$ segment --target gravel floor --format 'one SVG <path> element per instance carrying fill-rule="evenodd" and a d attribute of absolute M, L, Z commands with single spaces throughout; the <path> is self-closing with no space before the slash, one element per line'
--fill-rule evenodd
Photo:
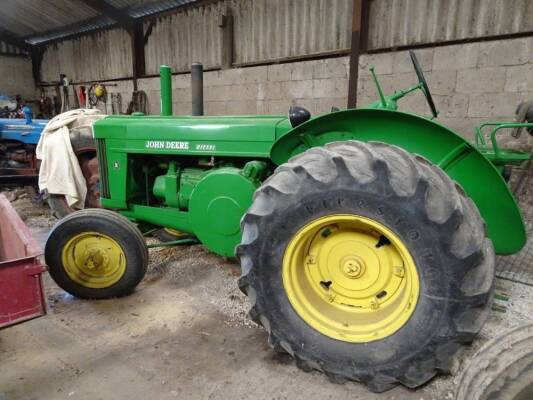
<path fill-rule="evenodd" d="M 128 297 L 104 301 L 86 301 L 75 299 L 61 290 L 46 276 L 45 282 L 49 313 L 46 317 L 0 332 L 0 399 L 129 399 L 173 399 L 177 398 L 210 399 L 351 399 L 436 399 L 452 399 L 458 374 L 472 354 L 488 339 L 511 328 L 532 320 L 533 287 L 497 279 L 497 291 L 511 296 L 508 302 L 497 302 L 506 308 L 506 312 L 493 312 L 478 339 L 456 363 L 453 376 L 440 376 L 415 392 L 401 387 L 382 394 L 372 394 L 359 384 L 334 385 L 319 373 L 305 373 L 297 369 L 289 358 L 275 354 L 267 347 L 265 333 L 247 318 L 248 301 L 237 288 L 236 281 L 241 269 L 234 261 L 209 253 L 200 245 L 171 248 L 151 249 L 148 273 L 136 292 Z M 9 193 L 17 210 L 40 242 L 44 243 L 47 233 L 56 221 L 45 206 L 32 203 L 30 196 L 19 190 Z"/>

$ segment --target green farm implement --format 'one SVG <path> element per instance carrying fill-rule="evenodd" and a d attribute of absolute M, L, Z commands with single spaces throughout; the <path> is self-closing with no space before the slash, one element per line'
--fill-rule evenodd
<path fill-rule="evenodd" d="M 529 159 L 530 155 L 499 148 L 495 134 L 509 125 L 495 125 L 488 142 L 480 129 L 476 146 L 433 119 L 438 114 L 415 54 L 411 55 L 420 83 L 386 97 L 374 75 L 380 99 L 366 108 L 337 111 L 312 118 L 306 110 L 292 106 L 288 116 L 171 116 L 170 68 L 161 67 L 162 116 L 109 116 L 94 125 L 99 164 L 101 205 L 106 209 L 79 210 L 60 221 L 50 233 L 45 253 L 52 277 L 62 288 L 79 297 L 99 299 L 125 295 L 133 291 L 145 273 L 149 255 L 140 229 L 162 228 L 194 237 L 214 253 L 240 259 L 242 270 L 239 286 L 252 302 L 250 317 L 267 330 L 272 348 L 289 353 L 301 369 L 324 371 L 333 381 L 356 380 L 376 391 L 384 391 L 400 383 L 412 388 L 421 385 L 440 371 L 448 371 L 454 355 L 478 333 L 488 316 L 493 292 L 494 254 L 511 254 L 520 250 L 527 239 L 520 211 L 502 176 L 505 166 Z M 414 91 L 423 91 L 434 117 L 429 118 L 397 111 L 399 99 Z"/>

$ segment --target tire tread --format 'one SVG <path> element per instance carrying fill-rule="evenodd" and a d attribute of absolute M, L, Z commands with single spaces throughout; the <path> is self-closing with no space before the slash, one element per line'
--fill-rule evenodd
<path fill-rule="evenodd" d="M 479 331 L 487 318 L 494 275 L 494 261 L 492 244 L 485 236 L 484 224 L 476 207 L 458 184 L 454 182 L 439 168 L 420 156 L 413 155 L 398 147 L 376 142 L 345 141 L 328 144 L 324 147 L 313 148 L 292 158 L 285 164 L 281 165 L 257 191 L 252 205 L 241 221 L 243 240 L 236 252 L 243 266 L 239 285 L 242 291 L 250 297 L 251 305 L 250 313 L 255 321 L 268 327 L 269 342 L 272 347 L 280 347 L 294 357 L 298 366 L 305 371 L 318 370 L 333 378 L 333 381 L 346 379 L 363 382 L 373 391 L 384 391 L 399 383 L 414 388 L 428 381 L 438 372 L 449 371 L 452 357 L 462 348 L 462 344 L 471 341 Z M 464 311 L 471 313 L 467 324 L 459 320 L 433 349 L 430 356 L 405 370 L 398 370 L 395 375 L 371 375 L 356 373 L 349 369 L 339 372 L 337 366 L 306 358 L 270 328 L 270 323 L 257 297 L 263 283 L 254 280 L 254 253 L 262 251 L 258 245 L 261 220 L 273 214 L 276 204 L 285 204 L 297 190 L 306 190 L 310 179 L 319 185 L 324 185 L 338 178 L 342 178 L 343 171 L 349 174 L 349 179 L 359 184 L 367 184 L 378 181 L 384 176 L 395 195 L 419 201 L 424 208 L 428 219 L 438 225 L 452 224 L 456 230 L 449 244 L 454 255 L 461 259 L 476 257 L 484 260 L 471 271 L 463 271 L 459 284 L 465 300 Z"/>

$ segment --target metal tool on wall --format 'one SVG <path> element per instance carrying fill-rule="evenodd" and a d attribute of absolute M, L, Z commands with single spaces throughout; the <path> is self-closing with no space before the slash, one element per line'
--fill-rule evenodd
<path fill-rule="evenodd" d="M 64 112 L 70 110 L 69 91 L 68 92 L 69 86 L 69 81 L 68 77 L 64 74 L 60 74 L 60 83 L 61 89 L 60 93 L 61 99 L 61 112 Z"/>
<path fill-rule="evenodd" d="M 112 114 L 122 114 L 122 95 L 119 93 L 111 93 L 111 110 Z"/>
<path fill-rule="evenodd" d="M 104 112 L 107 113 L 107 90 L 105 85 L 101 84 L 94 84 L 90 86 L 88 94 L 88 102 L 91 107 L 97 107 L 98 103 L 103 102 L 104 106 Z"/>

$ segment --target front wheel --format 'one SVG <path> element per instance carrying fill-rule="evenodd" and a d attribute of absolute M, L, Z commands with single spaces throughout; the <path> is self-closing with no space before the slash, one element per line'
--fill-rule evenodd
<path fill-rule="evenodd" d="M 268 331 L 270 344 L 274 349 L 292 354 L 301 369 L 323 371 L 334 381 L 354 380 L 364 383 L 373 391 L 384 391 L 399 383 L 413 388 L 425 383 L 440 371 L 448 371 L 454 355 L 479 332 L 489 313 L 494 275 L 494 257 L 492 244 L 485 236 L 484 224 L 474 204 L 444 172 L 421 157 L 412 155 L 397 147 L 384 144 L 348 141 L 311 149 L 280 166 L 255 194 L 253 203 L 242 221 L 243 238 L 238 250 L 243 272 L 240 282 L 241 289 L 252 299 L 251 317 Z"/>
<path fill-rule="evenodd" d="M 148 251 L 142 234 L 134 224 L 122 216 L 112 211 L 101 209 L 87 209 L 72 213 L 58 222 L 53 228 L 50 233 L 45 246 L 45 258 L 51 276 L 60 287 L 69 293 L 79 298 L 96 299 L 101 299 L 124 296 L 132 292 L 145 275 L 148 263 Z"/>

